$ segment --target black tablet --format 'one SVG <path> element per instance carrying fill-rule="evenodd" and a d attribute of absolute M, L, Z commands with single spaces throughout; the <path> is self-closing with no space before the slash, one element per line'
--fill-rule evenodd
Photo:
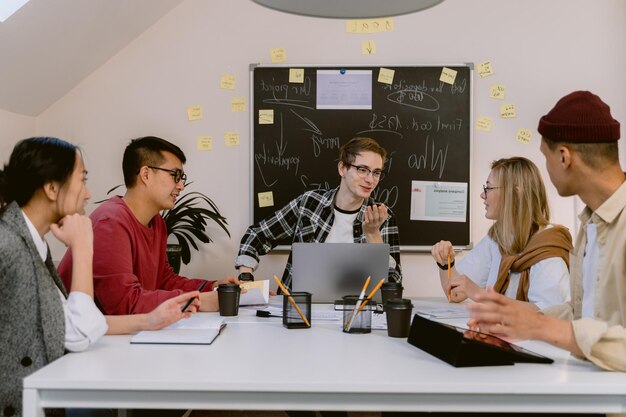
<path fill-rule="evenodd" d="M 413 319 L 408 339 L 409 343 L 457 367 L 480 366 L 512 365 L 517 362 L 552 364 L 554 360 L 508 342 L 498 337 L 488 334 L 462 328 L 431 320 L 416 314 Z"/>

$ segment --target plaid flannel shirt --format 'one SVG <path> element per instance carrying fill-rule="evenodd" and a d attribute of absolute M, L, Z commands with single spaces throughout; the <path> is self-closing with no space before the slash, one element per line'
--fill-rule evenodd
<path fill-rule="evenodd" d="M 241 240 L 239 252 L 235 262 L 235 267 L 246 266 L 256 270 L 259 263 L 260 257 L 270 252 L 282 239 L 291 238 L 291 242 L 324 242 L 329 234 L 335 218 L 333 201 L 338 188 L 330 190 L 320 190 L 308 191 L 291 201 L 272 216 L 249 227 Z M 399 234 L 393 213 L 388 209 L 389 217 L 381 227 L 381 234 L 384 242 L 390 245 L 389 281 L 401 282 L 402 278 L 400 259 L 400 251 Z M 369 197 L 363 204 L 354 222 L 353 233 L 355 243 L 366 243 L 367 241 L 362 225 L 365 210 L 369 205 L 379 204 Z M 292 275 L 292 256 L 290 253 L 281 282 L 291 289 Z"/>

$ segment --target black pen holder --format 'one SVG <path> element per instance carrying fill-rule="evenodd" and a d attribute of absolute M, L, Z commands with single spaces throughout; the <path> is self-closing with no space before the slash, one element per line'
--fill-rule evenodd
<path fill-rule="evenodd" d="M 296 308 L 286 295 L 283 295 L 283 326 L 289 329 L 293 329 L 310 328 L 311 318 L 311 293 L 305 292 L 291 292 L 291 297 L 295 304 L 296 304 L 300 311 Z M 306 317 L 306 321 L 304 320 L 302 316 Z"/>
<path fill-rule="evenodd" d="M 375 305 L 368 303 L 363 306 L 363 300 L 357 295 L 349 295 L 343 297 L 343 302 L 344 306 L 343 313 L 343 322 L 342 326 L 343 332 L 356 334 L 361 333 L 371 333 L 372 312 L 375 308 Z"/>

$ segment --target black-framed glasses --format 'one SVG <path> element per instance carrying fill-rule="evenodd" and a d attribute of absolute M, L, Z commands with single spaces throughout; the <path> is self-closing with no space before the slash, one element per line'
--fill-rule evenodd
<path fill-rule="evenodd" d="M 159 167 L 151 166 L 147 166 L 147 167 L 152 169 L 164 171 L 169 173 L 173 178 L 176 184 L 182 180 L 185 184 L 187 180 L 187 176 L 182 169 L 168 169 Z"/>
<path fill-rule="evenodd" d="M 502 187 L 490 187 L 486 185 L 484 185 L 482 186 L 485 196 L 487 195 L 488 191 L 501 188 Z"/>
<path fill-rule="evenodd" d="M 372 170 L 369 168 L 365 166 L 359 165 L 359 166 L 347 163 L 349 164 L 345 164 L 356 169 L 357 171 L 357 175 L 362 178 L 366 178 L 367 176 L 371 174 L 373 179 L 377 180 L 381 180 L 383 179 L 385 175 L 385 171 L 377 169 L 376 170 Z"/>

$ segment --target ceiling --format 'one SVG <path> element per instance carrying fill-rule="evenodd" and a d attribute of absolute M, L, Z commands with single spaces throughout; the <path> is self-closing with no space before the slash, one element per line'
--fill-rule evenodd
<path fill-rule="evenodd" d="M 163 16 L 184 0 L 31 0 L 3 23 L 0 23 L 0 109 L 26 115 L 35 116 L 41 113 Z"/>

